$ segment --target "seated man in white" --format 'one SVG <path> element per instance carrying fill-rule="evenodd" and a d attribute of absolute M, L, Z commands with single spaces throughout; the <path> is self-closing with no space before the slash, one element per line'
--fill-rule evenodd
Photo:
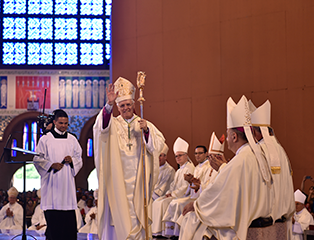
<path fill-rule="evenodd" d="M 295 191 L 294 195 L 295 199 L 296 211 L 293 218 L 292 219 L 292 225 L 293 223 L 292 229 L 293 233 L 292 234 L 292 240 L 303 240 L 303 231 L 309 229 L 309 225 L 314 225 L 314 221 L 312 216 L 304 206 L 304 203 L 306 199 L 306 196 L 307 195 L 303 194 L 299 189 Z"/>
<path fill-rule="evenodd" d="M 175 174 L 174 180 L 171 184 L 170 188 L 165 195 L 157 199 L 153 202 L 152 209 L 152 231 L 153 235 L 161 235 L 164 229 L 164 225 L 162 222 L 163 217 L 168 206 L 170 202 L 174 199 L 183 197 L 190 183 L 184 180 L 184 174 L 193 174 L 195 167 L 193 163 L 190 160 L 187 154 L 189 145 L 188 143 L 179 137 L 178 137 L 174 144 L 173 149 L 175 154 L 176 160 L 180 167 Z"/>
<path fill-rule="evenodd" d="M 78 231 L 81 233 L 88 233 L 97 234 L 98 230 L 97 212 L 98 191 L 98 189 L 94 191 L 94 194 L 95 206 L 90 209 L 90 211 L 86 214 L 85 219 L 86 224 Z"/>
<path fill-rule="evenodd" d="M 180 231 L 179 227 L 176 223 L 182 212 L 185 205 L 197 199 L 199 195 L 202 190 L 200 189 L 205 189 L 208 184 L 214 180 L 218 172 L 212 168 L 209 163 L 208 158 L 207 147 L 199 145 L 195 149 L 195 158 L 198 164 L 195 168 L 194 175 L 190 174 L 185 176 L 185 180 L 189 182 L 189 186 L 186 192 L 185 197 L 177 199 L 172 200 L 168 207 L 164 216 L 163 221 L 165 225 L 165 229 L 164 236 L 179 236 Z M 211 138 L 211 142 L 214 141 L 213 138 L 219 142 L 214 133 L 213 133 Z M 222 152 L 224 144 L 219 144 L 222 148 Z M 209 147 L 212 147 L 213 143 L 210 143 Z"/>
<path fill-rule="evenodd" d="M 22 206 L 18 203 L 17 202 L 18 191 L 15 187 L 11 187 L 8 191 L 8 198 L 9 202 L 0 210 L 0 229 L 15 229 L 22 230 L 23 222 L 23 210 Z"/>
<path fill-rule="evenodd" d="M 152 198 L 155 200 L 161 196 L 165 195 L 165 193 L 169 190 L 170 186 L 174 179 L 175 171 L 173 167 L 167 162 L 167 154 L 169 149 L 167 145 L 165 143 L 162 151 L 159 156 L 159 174 L 158 179 L 153 192 Z"/>
<path fill-rule="evenodd" d="M 43 210 L 39 207 L 41 206 L 39 204 L 35 209 L 34 213 L 31 219 L 31 221 L 32 225 L 27 229 L 30 230 L 35 230 L 45 232 L 46 228 L 47 228 L 46 223 L 47 225 Z M 37 192 L 37 195 L 40 200 L 41 197 L 41 190 L 40 188 Z"/>
<path fill-rule="evenodd" d="M 46 220 L 44 215 L 44 211 L 40 208 L 40 203 L 35 209 L 34 213 L 31 220 L 32 225 L 27 229 L 29 230 L 33 230 L 44 233 L 46 231 L 47 225 Z M 76 215 L 77 225 L 77 229 L 79 229 L 82 227 L 83 223 L 82 217 L 80 212 L 78 208 L 75 211 Z M 41 198 L 41 190 L 40 188 L 37 192 L 37 195 L 40 200 Z"/>

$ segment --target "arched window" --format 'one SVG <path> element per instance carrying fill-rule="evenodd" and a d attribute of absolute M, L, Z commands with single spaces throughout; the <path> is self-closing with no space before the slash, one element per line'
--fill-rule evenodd
<path fill-rule="evenodd" d="M 89 175 L 87 181 L 88 179 L 88 190 L 94 190 L 98 189 L 98 181 L 96 168 L 94 168 Z"/>
<path fill-rule="evenodd" d="M 37 190 L 41 187 L 41 183 L 40 176 L 37 171 L 33 164 L 26 164 L 26 187 L 25 191 L 32 191 L 33 189 L 37 189 Z M 19 192 L 23 192 L 23 180 L 24 166 L 23 166 L 17 170 L 14 174 L 12 179 L 13 185 Z"/>

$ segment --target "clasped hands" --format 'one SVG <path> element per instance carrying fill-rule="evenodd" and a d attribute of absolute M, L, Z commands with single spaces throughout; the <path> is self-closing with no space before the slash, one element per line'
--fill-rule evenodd
<path fill-rule="evenodd" d="M 9 210 L 11 209 L 9 207 L 6 211 L 6 215 L 9 217 L 13 217 L 13 211 Z"/>
<path fill-rule="evenodd" d="M 201 184 L 201 182 L 199 178 L 195 178 L 192 174 L 188 173 L 189 174 L 184 174 L 184 179 L 189 183 L 191 188 L 195 190 L 196 193 L 199 189 Z"/>
<path fill-rule="evenodd" d="M 52 168 L 58 171 L 61 170 L 64 165 L 64 164 L 68 164 L 72 163 L 72 160 L 71 156 L 67 156 L 63 159 L 62 163 L 54 163 L 51 165 L 51 169 Z"/>

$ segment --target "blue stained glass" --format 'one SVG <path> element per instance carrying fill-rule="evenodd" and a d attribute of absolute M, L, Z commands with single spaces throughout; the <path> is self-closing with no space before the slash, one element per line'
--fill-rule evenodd
<path fill-rule="evenodd" d="M 26 19 L 24 18 L 19 18 L 5 17 L 7 18 L 3 18 L 3 39 L 25 39 L 26 35 Z"/>
<path fill-rule="evenodd" d="M 55 39 L 62 40 L 73 40 L 77 39 L 77 19 L 73 18 L 56 18 L 55 21 Z"/>
<path fill-rule="evenodd" d="M 26 0 L 4 0 L 3 3 L 3 13 L 6 14 L 25 14 L 26 12 Z"/>
<path fill-rule="evenodd" d="M 83 15 L 102 15 L 103 13 L 103 0 L 81 0 L 80 10 L 80 14 Z"/>
<path fill-rule="evenodd" d="M 58 15 L 76 15 L 78 11 L 77 2 L 77 0 L 56 0 L 55 3 L 55 14 Z"/>
<path fill-rule="evenodd" d="M 53 12 L 53 4 L 52 0 L 29 0 L 28 3 L 28 14 L 52 14 Z"/>
<path fill-rule="evenodd" d="M 105 46 L 105 57 L 108 61 L 110 59 L 111 55 L 111 45 L 108 43 L 106 43 Z"/>
<path fill-rule="evenodd" d="M 29 43 L 28 46 L 28 64 L 31 65 L 51 65 L 52 63 L 53 56 L 52 55 L 53 47 L 52 43 Z"/>
<path fill-rule="evenodd" d="M 28 39 L 34 39 L 38 40 L 39 39 L 41 40 L 52 39 L 52 28 L 53 30 L 52 23 L 53 22 L 52 18 L 28 18 Z"/>
<path fill-rule="evenodd" d="M 3 64 L 25 64 L 26 62 L 26 44 L 24 43 L 20 43 L 4 42 L 3 45 L 3 57 L 2 55 L 3 60 Z"/>
<path fill-rule="evenodd" d="M 103 38 L 103 19 L 94 19 L 82 18 L 80 22 L 80 29 L 81 27 L 80 36 L 81 40 L 102 40 Z"/>
<path fill-rule="evenodd" d="M 77 44 L 75 43 L 56 43 L 55 46 L 55 64 L 58 65 L 70 65 L 77 64 Z"/>
<path fill-rule="evenodd" d="M 96 65 L 103 64 L 103 44 L 97 43 L 81 43 L 80 46 L 80 59 L 81 65 Z"/>
<path fill-rule="evenodd" d="M 106 4 L 105 7 L 105 15 L 107 16 L 111 16 L 112 5 L 110 4 L 112 4 L 112 0 L 106 0 L 105 3 Z"/>

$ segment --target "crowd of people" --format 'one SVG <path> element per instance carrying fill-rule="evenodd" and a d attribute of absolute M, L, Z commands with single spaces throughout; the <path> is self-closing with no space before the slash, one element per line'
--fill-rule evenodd
<path fill-rule="evenodd" d="M 24 194 L 16 190 L 16 188 L 12 187 L 8 191 L 0 190 L 0 229 L 22 229 L 23 219 Z M 92 233 L 97 234 L 97 223 L 91 221 L 96 219 L 97 201 L 97 194 L 98 190 L 83 190 L 80 186 L 77 190 L 77 208 L 76 212 L 77 230 L 83 233 Z M 44 233 L 46 229 L 46 221 L 43 212 L 40 207 L 41 190 L 32 189 L 34 191 L 27 191 L 26 194 L 26 227 L 30 230 L 36 230 L 41 231 Z M 3 221 L 11 215 L 7 212 L 8 207 L 11 211 L 15 221 Z M 93 224 L 93 228 L 89 227 Z"/>
<path fill-rule="evenodd" d="M 223 240 L 240 239 L 285 239 L 302 240 L 304 231 L 314 224 L 313 218 L 314 186 L 310 187 L 307 195 L 304 189 L 305 181 L 314 181 L 311 176 L 304 176 L 300 189 L 294 191 L 291 164 L 285 151 L 278 141 L 270 124 L 270 113 L 271 106 L 268 100 L 258 108 L 243 95 L 237 104 L 230 97 L 227 102 L 227 132 L 219 140 L 214 131 L 211 136 L 209 146 L 200 145 L 194 146 L 195 166 L 188 155 L 189 143 L 179 136 L 173 144 L 173 152 L 179 168 L 176 172 L 167 161 L 168 146 L 162 133 L 150 122 L 137 116 L 134 111 L 135 87 L 126 79 L 120 78 L 106 89 L 107 103 L 97 116 L 93 129 L 94 139 L 94 155 L 99 185 L 99 189 L 92 193 L 75 187 L 74 178 L 82 167 L 82 150 L 75 136 L 67 132 L 68 116 L 63 110 L 56 110 L 52 128 L 39 140 L 36 150 L 39 154 L 34 157 L 34 164 L 41 177 L 41 191 L 28 193 L 26 212 L 28 216 L 32 215 L 31 229 L 45 232 L 48 240 L 77 239 L 77 232 L 97 233 L 101 240 L 148 239 L 153 236 L 184 240 L 213 239 Z M 13 186 L 6 194 L 2 192 L 1 197 L 4 202 L 0 211 L 0 229 L 21 225 L 21 210 L 19 194 Z M 226 159 L 224 155 L 226 141 L 227 148 L 235 155 L 230 159 Z M 111 114 L 115 102 L 120 114 L 117 118 Z M 143 78 L 138 77 L 138 86 L 144 83 Z"/>

